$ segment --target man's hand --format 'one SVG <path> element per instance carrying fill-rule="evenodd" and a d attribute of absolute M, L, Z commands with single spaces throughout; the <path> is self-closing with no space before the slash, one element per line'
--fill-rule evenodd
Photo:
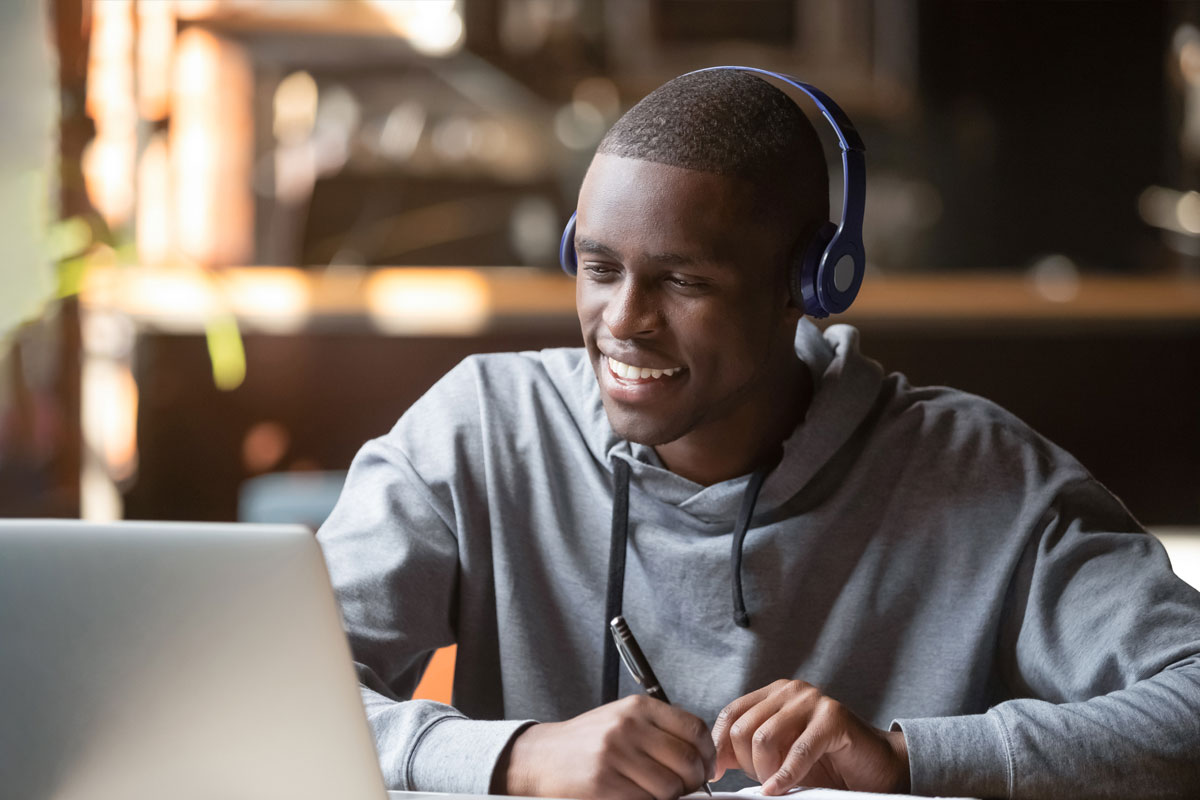
<path fill-rule="evenodd" d="M 671 800 L 698 788 L 712 772 L 715 759 L 714 744 L 703 720 L 650 697 L 638 695 L 610 703 L 563 722 L 532 725 L 517 736 L 495 770 L 492 789 L 508 794 L 579 798 L 631 798 Z"/>
<path fill-rule="evenodd" d="M 763 785 L 764 794 L 780 794 L 797 785 L 879 792 L 908 791 L 909 775 L 907 750 L 902 732 L 887 732 L 871 727 L 835 701 L 823 695 L 816 687 L 798 680 L 781 680 L 731 702 L 718 716 L 712 734 L 717 750 L 717 779 L 729 768 L 740 768 Z"/>

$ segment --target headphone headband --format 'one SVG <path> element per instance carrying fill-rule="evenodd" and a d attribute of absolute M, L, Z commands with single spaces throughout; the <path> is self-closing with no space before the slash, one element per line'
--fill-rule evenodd
<path fill-rule="evenodd" d="M 865 147 L 853 123 L 840 107 L 824 92 L 789 75 L 754 67 L 726 65 L 703 68 L 685 74 L 689 75 L 712 71 L 741 71 L 772 77 L 801 91 L 814 102 L 837 135 L 841 154 L 844 187 L 841 219 L 836 228 L 830 223 L 823 227 L 814 246 L 810 244 L 801 264 L 792 271 L 791 281 L 793 301 L 803 305 L 806 315 L 823 317 L 846 310 L 854 300 L 861 285 L 865 268 L 865 254 L 862 239 L 866 184 Z M 575 214 L 571 215 L 560 243 L 560 263 L 567 274 L 574 275 L 577 270 L 574 248 Z"/>

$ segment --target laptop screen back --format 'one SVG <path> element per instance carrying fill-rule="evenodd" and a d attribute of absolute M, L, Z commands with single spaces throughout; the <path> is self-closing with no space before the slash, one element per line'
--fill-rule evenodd
<path fill-rule="evenodd" d="M 0 768 L 6 796 L 63 800 L 123 798 L 257 798 L 377 800 L 385 795 L 341 623 L 318 546 L 310 531 L 298 526 L 171 523 L 88 524 L 76 521 L 0 521 L 0 728 Z"/>

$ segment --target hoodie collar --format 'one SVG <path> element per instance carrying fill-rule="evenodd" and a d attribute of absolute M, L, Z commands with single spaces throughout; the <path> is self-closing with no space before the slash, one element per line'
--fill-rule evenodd
<path fill-rule="evenodd" d="M 811 371 L 814 379 L 814 393 L 805 419 L 784 442 L 782 460 L 763 485 L 758 502 L 759 513 L 768 512 L 795 496 L 828 462 L 848 440 L 872 408 L 882 385 L 884 372 L 880 364 L 860 354 L 858 329 L 843 324 L 831 325 L 823 332 L 807 319 L 802 319 L 797 328 L 794 350 Z M 633 485 L 640 491 L 703 522 L 725 525 L 733 523 L 751 476 L 745 475 L 705 487 L 665 469 L 653 448 L 619 439 L 610 427 L 601 402 L 598 385 L 587 358 L 583 358 L 578 377 L 583 383 L 589 444 L 595 456 L 608 465 L 615 457 L 630 464 Z"/>

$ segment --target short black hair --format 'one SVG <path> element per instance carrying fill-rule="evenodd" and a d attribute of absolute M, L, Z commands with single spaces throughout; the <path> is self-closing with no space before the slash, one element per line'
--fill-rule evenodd
<path fill-rule="evenodd" d="M 766 190 L 764 200 L 781 203 L 796 227 L 818 224 L 829 218 L 828 169 L 817 133 L 798 105 L 781 90 L 751 73 L 735 70 L 713 70 L 679 76 L 656 89 L 625 113 L 601 140 L 596 153 L 656 162 L 689 169 L 743 178 Z"/>

